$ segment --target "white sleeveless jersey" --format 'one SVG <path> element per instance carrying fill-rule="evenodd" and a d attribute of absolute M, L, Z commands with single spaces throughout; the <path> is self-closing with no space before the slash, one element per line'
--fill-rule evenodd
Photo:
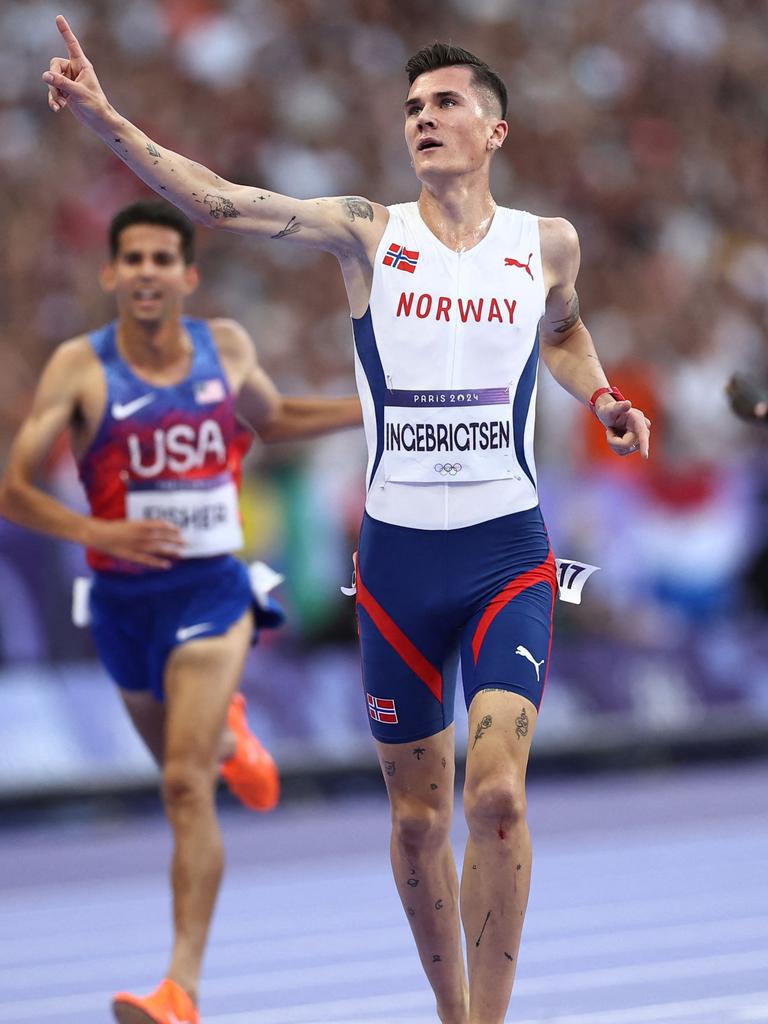
<path fill-rule="evenodd" d="M 376 254 L 369 308 L 363 317 L 354 321 L 356 373 L 369 452 L 366 509 L 375 520 L 418 529 L 450 529 L 464 527 L 534 507 L 538 502 L 533 451 L 534 416 L 538 366 L 538 326 L 545 304 L 538 220 L 534 214 L 498 207 L 487 235 L 472 249 L 458 254 L 442 244 L 423 222 L 416 203 L 389 206 L 390 219 Z"/>

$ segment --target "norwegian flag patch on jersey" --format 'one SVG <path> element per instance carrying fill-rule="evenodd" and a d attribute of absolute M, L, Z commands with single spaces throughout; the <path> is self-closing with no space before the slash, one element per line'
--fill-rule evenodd
<path fill-rule="evenodd" d="M 395 703 L 394 699 L 379 698 L 367 693 L 369 716 L 374 720 L 386 724 L 397 724 L 398 720 Z"/>
<path fill-rule="evenodd" d="M 404 246 L 394 243 L 389 248 L 383 259 L 383 264 L 410 273 L 414 273 L 420 255 L 418 251 L 407 250 Z"/>
<path fill-rule="evenodd" d="M 222 401 L 226 396 L 226 394 L 223 382 L 220 378 L 215 378 L 197 383 L 195 387 L 195 400 L 197 404 L 210 404 Z"/>

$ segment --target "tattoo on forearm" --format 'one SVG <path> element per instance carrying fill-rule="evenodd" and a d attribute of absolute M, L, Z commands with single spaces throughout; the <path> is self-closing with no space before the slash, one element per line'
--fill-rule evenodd
<path fill-rule="evenodd" d="M 357 218 L 373 221 L 374 217 L 374 213 L 372 205 L 367 201 L 358 197 L 347 197 L 341 200 L 345 208 L 350 221 L 354 221 Z"/>
<path fill-rule="evenodd" d="M 481 739 L 485 731 L 492 726 L 492 715 L 486 715 L 481 720 L 477 727 L 472 748 L 473 750 L 479 739 Z"/>
<path fill-rule="evenodd" d="M 216 196 L 209 193 L 204 196 L 203 203 L 209 206 L 210 215 L 215 219 L 222 219 L 239 217 L 240 213 L 236 208 L 231 200 L 225 197 Z"/>
<path fill-rule="evenodd" d="M 475 943 L 476 947 L 479 947 L 482 938 L 489 919 L 491 915 L 490 909 L 487 914 L 482 928 L 480 934 L 477 939 Z"/>
<path fill-rule="evenodd" d="M 555 322 L 556 326 L 552 326 L 555 333 L 564 333 L 571 329 L 576 324 L 579 319 L 580 313 L 578 296 L 575 289 L 573 295 L 568 304 L 568 315 L 564 318 Z"/>
<path fill-rule="evenodd" d="M 386 760 L 383 762 L 386 774 L 388 777 L 394 776 L 396 769 L 396 765 L 395 761 L 390 761 Z"/>
<path fill-rule="evenodd" d="M 516 735 L 518 739 L 527 736 L 529 729 L 529 721 L 524 707 L 519 715 L 515 720 L 516 730 Z"/>
<path fill-rule="evenodd" d="M 301 229 L 301 224 L 297 221 L 295 216 L 292 216 L 286 226 L 276 234 L 271 236 L 272 239 L 280 239 L 292 234 L 299 232 Z"/>
<path fill-rule="evenodd" d="M 146 146 L 146 150 L 151 157 L 155 158 L 155 164 L 158 159 L 162 159 L 162 155 L 157 147 L 152 142 L 148 142 Z"/>

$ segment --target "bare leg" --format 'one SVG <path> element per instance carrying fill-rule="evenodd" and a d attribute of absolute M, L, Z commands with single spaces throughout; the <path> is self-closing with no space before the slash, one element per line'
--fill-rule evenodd
<path fill-rule="evenodd" d="M 395 880 L 417 947 L 422 964 L 436 997 L 438 1015 L 443 1024 L 467 1024 L 467 989 L 458 912 L 458 880 L 450 839 L 450 827 L 453 809 L 454 763 L 454 730 L 452 726 L 435 736 L 413 743 L 389 744 L 377 742 L 377 749 L 390 800 L 392 813 L 391 861 Z"/>
<path fill-rule="evenodd" d="M 465 855 L 461 889 L 461 909 L 467 947 L 470 994 L 469 1024 L 503 1024 L 512 991 L 530 883 L 531 861 L 531 841 L 526 819 L 525 778 L 530 746 L 537 715 L 534 705 L 517 694 L 496 690 L 484 690 L 476 695 L 470 707 L 469 738 L 464 804 L 470 834 Z"/>
<path fill-rule="evenodd" d="M 223 870 L 223 847 L 215 809 L 214 790 L 221 739 L 228 705 L 238 685 L 250 643 L 252 620 L 249 610 L 225 635 L 192 641 L 175 649 L 169 660 L 166 671 L 166 732 L 163 774 L 163 796 L 166 813 L 173 831 L 174 849 L 171 871 L 174 913 L 174 947 L 167 976 L 175 981 L 195 999 L 207 935 Z"/>

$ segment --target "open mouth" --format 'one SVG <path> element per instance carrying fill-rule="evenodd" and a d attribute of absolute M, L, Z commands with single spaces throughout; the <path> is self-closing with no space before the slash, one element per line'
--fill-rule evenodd
<path fill-rule="evenodd" d="M 134 299 L 140 302 L 153 301 L 157 301 L 161 299 L 161 293 L 155 289 L 143 288 L 134 292 Z"/>
<path fill-rule="evenodd" d="M 417 151 L 422 152 L 431 149 L 438 148 L 443 145 L 435 140 L 429 139 L 423 139 L 418 143 L 417 147 Z"/>

